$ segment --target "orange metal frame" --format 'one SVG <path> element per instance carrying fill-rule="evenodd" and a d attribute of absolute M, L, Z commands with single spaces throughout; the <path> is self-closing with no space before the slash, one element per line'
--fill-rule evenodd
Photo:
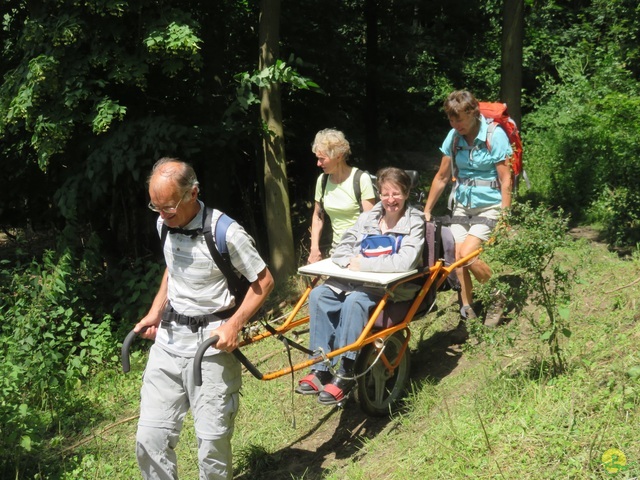
<path fill-rule="evenodd" d="M 481 247 L 467 256 L 446 267 L 442 260 L 438 260 L 434 266 L 390 284 L 385 289 L 385 293 L 372 313 L 360 336 L 354 343 L 327 353 L 322 357 L 315 357 L 278 371 L 264 374 L 261 380 L 271 380 L 311 366 L 327 359 L 331 359 L 348 351 L 357 350 L 379 339 L 384 339 L 397 332 L 406 329 L 407 333 L 405 341 L 396 361 L 392 363 L 382 354 L 380 359 L 391 374 L 399 364 L 410 340 L 410 334 L 407 328 L 428 292 L 434 287 L 438 289 L 450 274 L 456 269 L 464 265 L 481 253 Z M 375 320 L 385 307 L 396 288 L 400 285 L 424 277 L 425 281 L 402 321 L 390 327 L 374 331 Z M 296 319 L 297 315 L 305 304 L 311 291 L 321 277 L 315 277 L 308 285 L 291 312 L 280 326 L 273 328 L 273 332 L 267 331 L 245 339 L 240 343 L 240 347 L 251 344 L 274 335 L 280 335 L 309 322 L 309 315 Z"/>

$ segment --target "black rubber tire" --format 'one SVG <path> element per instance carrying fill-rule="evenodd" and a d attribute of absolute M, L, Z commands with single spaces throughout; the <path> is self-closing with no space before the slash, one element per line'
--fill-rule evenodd
<path fill-rule="evenodd" d="M 374 416 L 385 416 L 392 412 L 404 394 L 410 374 L 410 349 L 406 349 L 398 367 L 390 374 L 380 359 L 364 376 L 359 376 L 368 369 L 378 356 L 378 352 L 372 343 L 362 349 L 356 361 L 355 372 L 358 377 L 355 398 L 364 412 Z M 399 331 L 386 339 L 384 353 L 391 364 L 395 361 L 406 338 L 403 331 Z"/>

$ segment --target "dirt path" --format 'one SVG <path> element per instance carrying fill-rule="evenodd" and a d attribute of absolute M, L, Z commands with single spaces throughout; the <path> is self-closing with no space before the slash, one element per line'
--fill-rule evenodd
<path fill-rule="evenodd" d="M 590 241 L 590 242 L 604 244 L 602 240 L 601 235 L 599 231 L 591 227 L 587 226 L 582 226 L 578 227 L 575 227 L 569 230 L 570 235 L 575 238 L 584 238 Z"/>

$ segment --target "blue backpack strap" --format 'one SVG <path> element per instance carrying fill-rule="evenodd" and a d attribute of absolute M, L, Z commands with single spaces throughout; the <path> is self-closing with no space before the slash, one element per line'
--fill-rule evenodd
<path fill-rule="evenodd" d="M 216 222 L 215 231 L 215 242 L 212 232 L 210 219 L 213 213 L 212 208 L 206 207 L 204 214 L 204 225 L 203 233 L 213 259 L 217 266 L 226 278 L 229 289 L 232 293 L 236 301 L 236 308 L 240 305 L 248 289 L 248 282 L 244 277 L 240 278 L 233 270 L 233 266 L 230 260 L 228 249 L 226 242 L 226 235 L 228 227 L 236 221 L 224 214 L 221 215 Z"/>
<path fill-rule="evenodd" d="M 215 241 L 219 252 L 224 255 L 228 255 L 228 248 L 226 242 L 226 234 L 229 227 L 235 220 L 223 213 L 218 219 L 216 223 L 215 232 Z"/>
<path fill-rule="evenodd" d="M 244 277 L 240 278 L 235 274 L 230 258 L 228 248 L 226 241 L 226 235 L 228 228 L 235 220 L 223 213 L 216 222 L 215 231 L 215 242 L 213 237 L 210 220 L 213 214 L 213 210 L 206 206 L 203 215 L 203 226 L 202 233 L 204 237 L 215 264 L 225 277 L 229 288 L 236 300 L 236 308 L 240 305 L 248 289 L 249 282 Z M 168 232 L 168 227 L 163 223 L 161 230 L 161 244 L 163 249 Z"/>

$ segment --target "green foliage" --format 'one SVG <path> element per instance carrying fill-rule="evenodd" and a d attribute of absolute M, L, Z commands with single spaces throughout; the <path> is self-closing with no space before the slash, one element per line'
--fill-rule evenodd
<path fill-rule="evenodd" d="M 551 355 L 552 373 L 557 374 L 563 371 L 565 367 L 564 355 L 560 343 L 560 339 L 571 335 L 569 316 L 570 292 L 575 276 L 575 267 L 568 267 L 561 265 L 557 258 L 561 249 L 568 247 L 567 226 L 568 220 L 560 209 L 555 215 L 543 206 L 533 207 L 528 203 L 515 203 L 506 224 L 496 229 L 494 242 L 486 248 L 492 264 L 498 265 L 501 270 L 508 269 L 509 273 L 519 279 L 517 285 L 501 282 L 500 275 L 496 275 L 482 288 L 484 299 L 489 298 L 489 292 L 499 289 L 514 303 L 517 310 L 527 318 L 538 334 L 541 341 L 547 346 Z M 525 302 L 541 308 L 536 313 L 524 308 Z"/>
<path fill-rule="evenodd" d="M 144 39 L 144 43 L 151 52 L 170 52 L 175 54 L 184 53 L 192 55 L 196 55 L 200 47 L 201 40 L 193 31 L 189 25 L 180 25 L 175 22 L 171 22 L 163 30 L 151 32 L 148 37 Z"/>
<path fill-rule="evenodd" d="M 234 79 L 237 83 L 236 98 L 234 102 L 226 112 L 227 120 L 232 115 L 239 112 L 245 112 L 252 106 L 258 105 L 260 102 L 259 92 L 255 92 L 255 88 L 270 88 L 273 84 L 278 83 L 282 85 L 288 85 L 294 90 L 298 89 L 314 91 L 318 93 L 322 93 L 322 89 L 313 81 L 299 74 L 289 63 L 301 63 L 300 59 L 296 59 L 292 56 L 288 63 L 278 58 L 274 64 L 259 71 L 237 73 Z"/>
<path fill-rule="evenodd" d="M 523 120 L 526 168 L 532 180 L 532 190 L 549 204 L 561 207 L 577 221 L 600 221 L 609 243 L 632 246 L 640 236 L 640 228 L 633 212 L 637 211 L 637 200 L 633 194 L 640 178 L 640 90 L 636 77 L 640 67 L 636 38 L 640 30 L 637 1 L 617 0 L 611 2 L 595 1 L 574 9 L 552 2 L 534 2 L 524 61 L 539 71 L 535 79 L 537 95 L 528 99 L 536 109 Z M 531 78 L 524 83 L 534 84 Z"/>
<path fill-rule="evenodd" d="M 526 137 L 527 169 L 531 176 L 533 189 L 551 204 L 562 207 L 578 220 L 590 219 L 601 222 L 610 242 L 618 244 L 634 244 L 640 237 L 640 230 L 637 219 L 638 199 L 635 193 L 640 178 L 640 90 L 621 65 L 611 58 L 601 60 L 592 75 L 588 70 L 587 59 L 568 58 L 561 65 L 564 78 L 563 84 L 553 86 L 553 94 L 537 111 L 526 118 L 530 125 Z"/>
<path fill-rule="evenodd" d="M 10 470 L 24 457 L 40 450 L 45 433 L 63 416 L 73 417 L 84 401 L 74 391 L 97 368 L 114 361 L 116 341 L 111 334 L 111 315 L 94 318 L 88 309 L 92 290 L 86 267 L 75 264 L 69 251 L 57 255 L 49 250 L 42 256 L 42 263 L 33 261 L 27 265 L 1 271 L 0 296 L 0 337 L 2 341 L 3 362 L 0 366 L 0 390 L 3 400 L 0 404 L 0 430 L 4 433 L 0 438 L 0 471 Z"/>
<path fill-rule="evenodd" d="M 106 96 L 97 106 L 97 113 L 93 121 L 93 132 L 97 134 L 106 132 L 109 128 L 115 119 L 120 120 L 124 118 L 127 108 L 107 97 Z"/>
<path fill-rule="evenodd" d="M 186 13 L 176 11 L 173 16 L 179 21 L 172 21 L 165 25 L 161 18 L 160 25 L 153 24 L 147 36 L 143 39 L 143 43 L 156 62 L 161 64 L 162 72 L 169 77 L 174 77 L 187 66 L 197 71 L 202 67 L 202 59 L 199 53 L 202 38 L 197 34 L 198 26 Z"/>
<path fill-rule="evenodd" d="M 178 155 L 193 161 L 217 139 L 212 128 L 228 105 L 228 98 L 233 95 L 232 78 L 236 71 L 228 68 L 229 58 L 218 59 L 211 48 L 203 55 L 203 20 L 211 21 L 204 36 L 215 43 L 214 36 L 224 37 L 230 50 L 239 53 L 244 49 L 235 47 L 239 37 L 216 28 L 233 17 L 236 27 L 242 22 L 235 15 L 236 4 L 202 6 L 205 12 L 189 2 L 154 2 L 146 0 L 85 2 L 62 0 L 28 8 L 16 1 L 4 16 L 2 80 L 0 88 L 0 149 L 8 161 L 18 164 L 0 195 L 0 214 L 32 204 L 23 220 L 36 225 L 62 220 L 77 225 L 90 225 L 104 236 L 112 235 L 107 244 L 128 254 L 150 233 L 139 227 L 144 206 L 144 178 L 154 160 L 163 155 Z M 45 172 L 47 189 L 31 183 L 33 164 Z M 35 198 L 47 196 L 41 208 L 36 208 Z M 234 58 L 235 67 L 242 70 L 245 65 Z M 237 5 L 245 15 L 246 5 Z M 21 182 L 23 189 L 14 194 Z"/>
<path fill-rule="evenodd" d="M 132 262 L 128 260 L 122 260 L 118 266 L 108 276 L 107 283 L 113 286 L 110 293 L 113 297 L 113 316 L 124 319 L 123 326 L 127 331 L 140 319 L 146 314 L 156 294 L 164 273 L 165 266 L 163 262 L 157 262 L 144 259 L 138 259 Z"/>
<path fill-rule="evenodd" d="M 67 144 L 73 135 L 89 135 L 84 129 L 90 126 L 94 134 L 104 133 L 115 121 L 123 121 L 131 88 L 141 91 L 148 87 L 147 78 L 150 66 L 158 65 L 166 76 L 172 77 L 186 69 L 196 70 L 203 64 L 198 50 L 201 40 L 197 35 L 198 25 L 187 12 L 175 9 L 157 17 L 150 11 L 148 17 L 138 18 L 132 2 L 109 2 L 80 4 L 76 2 L 64 1 L 47 9 L 33 9 L 26 17 L 23 31 L 17 30 L 17 23 L 9 22 L 15 28 L 16 54 L 22 52 L 21 60 L 14 69 L 8 71 L 0 91 L 0 103 L 4 108 L 0 120 L 0 133 L 31 131 L 31 147 L 38 157 L 41 169 L 47 169 L 54 155 L 74 149 Z M 146 31 L 146 37 L 140 38 L 141 34 L 139 26 Z M 131 28 L 134 22 L 138 28 Z"/>
<path fill-rule="evenodd" d="M 420 152 L 420 165 L 440 156 L 437 149 L 448 127 L 440 108 L 444 97 L 454 88 L 471 88 L 482 100 L 499 98 L 502 1 L 433 0 L 426 2 L 337 2 L 326 17 L 313 17 L 310 1 L 295 2 L 282 9 L 281 40 L 282 61 L 268 71 L 256 72 L 255 29 L 260 11 L 257 2 L 191 2 L 138 0 L 60 1 L 32 4 L 10 0 L 3 14 L 3 53 L 0 63 L 0 152 L 15 167 L 0 183 L 0 209 L 14 212 L 29 204 L 27 217 L 34 223 L 76 221 L 113 236 L 110 243 L 124 250 L 149 241 L 149 228 L 139 228 L 145 193 L 140 180 L 160 155 L 178 155 L 193 162 L 197 170 L 211 176 L 208 183 L 231 206 L 242 202 L 230 192 L 259 191 L 261 126 L 257 124 L 257 86 L 280 80 L 283 85 L 287 156 L 297 160 L 308 157 L 312 133 L 329 125 L 345 130 L 353 145 L 354 161 L 374 170 L 383 163 L 404 163 L 404 152 Z M 612 190 L 617 199 L 615 209 L 633 211 L 635 201 L 619 187 L 632 191 L 636 181 L 638 88 L 640 19 L 637 2 L 630 0 L 567 2 L 525 1 L 524 104 L 525 160 L 536 190 L 549 204 L 559 204 L 577 220 L 597 202 L 591 215 L 601 220 L 614 243 L 635 242 L 634 219 L 603 215 L 611 206 L 598 197 Z M 314 171 L 306 162 L 290 161 L 291 203 L 308 217 L 306 207 Z M 608 179 L 620 164 L 627 182 L 615 183 Z M 568 176 L 577 179 L 565 187 L 564 164 L 578 162 Z M 43 182 L 31 185 L 35 167 L 43 169 Z M 235 179 L 216 183 L 220 169 Z M 314 95 L 320 84 L 326 95 Z"/>
<path fill-rule="evenodd" d="M 640 195 L 636 189 L 626 186 L 615 188 L 605 186 L 602 192 L 593 202 L 587 212 L 587 221 L 601 225 L 604 236 L 611 245 L 618 246 L 625 246 L 636 245 L 640 240 Z"/>

